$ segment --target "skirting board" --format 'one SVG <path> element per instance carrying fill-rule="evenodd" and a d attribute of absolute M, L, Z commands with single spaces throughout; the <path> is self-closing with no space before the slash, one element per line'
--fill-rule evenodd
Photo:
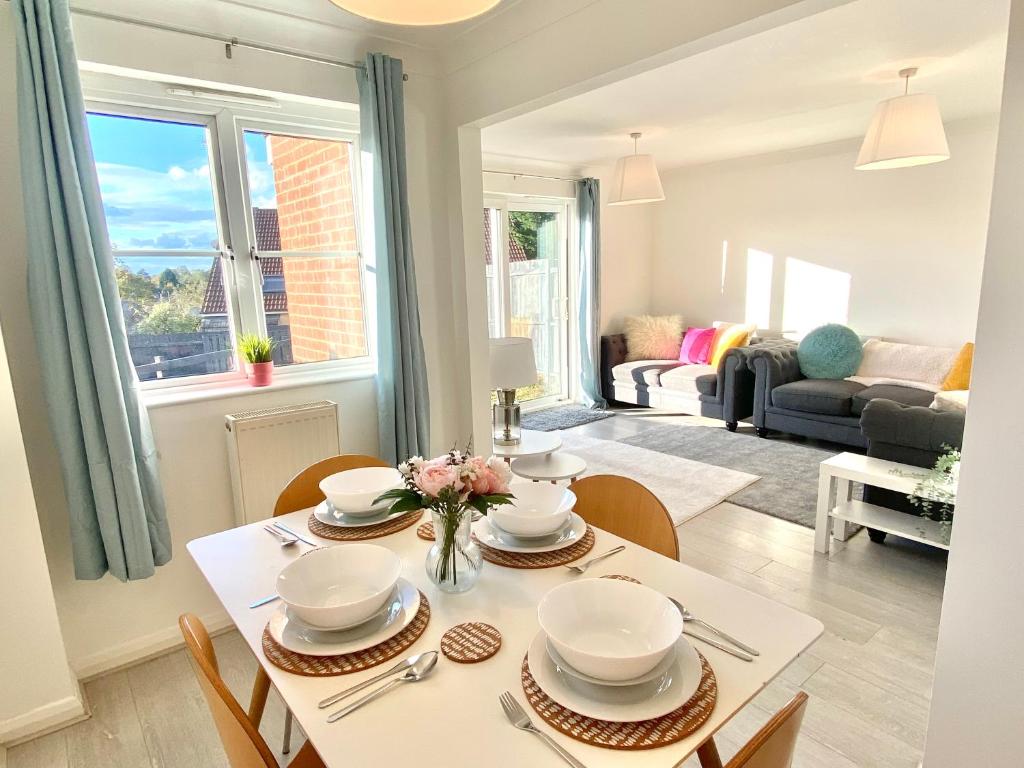
<path fill-rule="evenodd" d="M 65 697 L 4 721 L 0 723 L 0 745 L 12 746 L 33 737 L 86 719 L 88 714 L 80 691 L 78 695 Z"/>
<path fill-rule="evenodd" d="M 94 678 L 121 668 L 139 663 L 153 657 L 158 656 L 183 645 L 183 639 L 179 628 L 176 624 L 167 628 L 129 641 L 72 661 L 72 669 L 82 683 Z M 220 611 L 215 613 L 200 617 L 210 634 L 221 632 L 233 626 L 226 612 Z"/>

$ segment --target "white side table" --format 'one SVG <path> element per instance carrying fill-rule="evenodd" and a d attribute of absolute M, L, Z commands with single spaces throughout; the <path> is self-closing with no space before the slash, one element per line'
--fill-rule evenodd
<path fill-rule="evenodd" d="M 550 454 L 561 447 L 562 441 L 559 435 L 553 432 L 543 432 L 523 429 L 521 433 L 521 442 L 515 445 L 505 445 L 493 444 L 493 455 L 501 457 L 510 463 L 513 458 Z"/>
<path fill-rule="evenodd" d="M 939 548 L 949 550 L 948 528 L 944 529 L 939 522 L 864 502 L 851 499 L 851 482 L 859 482 L 909 495 L 913 492 L 919 480 L 928 471 L 923 468 L 851 453 L 842 453 L 820 463 L 820 467 L 815 534 L 815 551 L 828 554 L 835 524 L 836 539 L 845 540 L 846 523 L 853 523 Z M 955 485 L 949 488 L 955 494 Z"/>
<path fill-rule="evenodd" d="M 587 467 L 586 461 L 580 457 L 566 452 L 558 452 L 539 456 L 523 457 L 514 459 L 511 464 L 511 470 L 517 476 L 537 482 L 549 482 L 556 485 L 558 481 L 568 480 L 574 481 L 586 471 Z"/>

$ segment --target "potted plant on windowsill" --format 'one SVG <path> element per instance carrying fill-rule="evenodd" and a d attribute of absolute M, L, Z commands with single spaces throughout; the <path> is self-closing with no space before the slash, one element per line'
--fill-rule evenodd
<path fill-rule="evenodd" d="M 273 365 L 273 353 L 276 343 L 269 337 L 256 334 L 243 334 L 238 341 L 238 349 L 245 360 L 250 373 L 250 385 L 257 387 L 270 385 L 272 381 Z"/>

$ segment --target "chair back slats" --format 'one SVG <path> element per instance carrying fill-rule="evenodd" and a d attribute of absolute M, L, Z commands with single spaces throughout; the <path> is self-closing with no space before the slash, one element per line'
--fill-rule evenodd
<path fill-rule="evenodd" d="M 629 478 L 615 475 L 592 475 L 576 481 L 568 487 L 578 496 L 575 511 L 589 523 L 662 555 L 677 560 L 679 556 L 678 541 L 674 524 L 667 510 L 660 500 L 643 485 Z"/>
<path fill-rule="evenodd" d="M 344 454 L 322 460 L 300 471 L 286 486 L 279 496 L 273 513 L 275 517 L 315 506 L 326 498 L 319 488 L 320 481 L 333 474 L 351 469 L 369 467 L 386 467 L 390 465 L 383 460 L 372 456 L 356 454 Z"/>
<path fill-rule="evenodd" d="M 808 701 L 808 695 L 801 690 L 787 705 L 777 712 L 727 764 L 725 768 L 790 768 L 791 766 L 802 721 Z"/>

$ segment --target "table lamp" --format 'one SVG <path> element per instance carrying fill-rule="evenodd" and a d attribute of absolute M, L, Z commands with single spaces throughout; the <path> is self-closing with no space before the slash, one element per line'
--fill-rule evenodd
<path fill-rule="evenodd" d="M 492 430 L 494 443 L 501 445 L 518 445 L 521 440 L 521 422 L 520 407 L 516 400 L 516 389 L 534 385 L 538 380 L 532 339 L 523 337 L 506 337 L 490 339 L 490 372 L 491 384 L 496 393 L 497 401 L 492 410 Z"/>

